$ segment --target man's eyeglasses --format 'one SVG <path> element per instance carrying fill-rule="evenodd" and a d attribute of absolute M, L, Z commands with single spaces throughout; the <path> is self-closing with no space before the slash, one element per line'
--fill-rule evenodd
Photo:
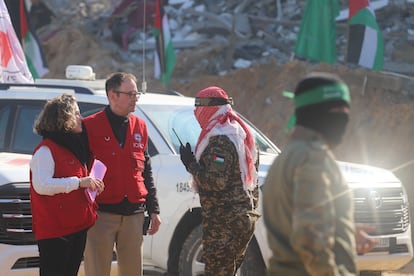
<path fill-rule="evenodd" d="M 129 98 L 132 99 L 140 96 L 141 94 L 140 92 L 136 92 L 130 91 L 132 92 L 126 92 L 114 90 L 114 92 L 120 94 L 124 94 L 128 95 Z"/>

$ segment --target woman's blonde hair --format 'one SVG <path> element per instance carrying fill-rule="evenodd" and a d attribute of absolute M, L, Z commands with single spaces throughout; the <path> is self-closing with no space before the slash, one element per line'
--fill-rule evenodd
<path fill-rule="evenodd" d="M 77 103 L 76 99 L 73 95 L 64 93 L 60 96 L 54 98 L 47 101 L 44 106 L 41 112 L 37 118 L 34 124 L 34 132 L 42 136 L 47 132 L 70 132 L 76 127 L 77 123 L 76 119 Z"/>

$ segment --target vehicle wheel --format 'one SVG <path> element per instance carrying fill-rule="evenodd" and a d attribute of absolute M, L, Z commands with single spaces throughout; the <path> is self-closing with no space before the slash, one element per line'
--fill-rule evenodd
<path fill-rule="evenodd" d="M 202 246 L 201 242 L 202 230 L 200 225 L 192 230 L 184 242 L 179 258 L 179 276 L 202 276 L 204 272 L 204 264 L 201 260 L 202 252 Z"/>
<path fill-rule="evenodd" d="M 380 276 L 382 275 L 382 271 L 360 271 L 359 275 L 362 276 Z"/>
<path fill-rule="evenodd" d="M 186 239 L 181 250 L 179 260 L 179 276 L 201 276 L 204 272 L 204 264 L 201 260 L 202 254 L 202 247 L 201 240 L 202 230 L 200 225 L 193 229 Z M 266 270 L 259 247 L 255 239 L 253 239 L 247 250 L 245 259 L 237 274 L 239 276 L 264 276 Z"/>

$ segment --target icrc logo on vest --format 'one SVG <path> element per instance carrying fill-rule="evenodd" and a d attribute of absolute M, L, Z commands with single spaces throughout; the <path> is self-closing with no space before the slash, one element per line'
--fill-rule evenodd
<path fill-rule="evenodd" d="M 144 144 L 140 142 L 142 142 L 142 137 L 140 133 L 134 133 L 133 137 L 136 142 L 133 142 L 132 144 L 134 149 L 135 148 L 144 149 Z"/>

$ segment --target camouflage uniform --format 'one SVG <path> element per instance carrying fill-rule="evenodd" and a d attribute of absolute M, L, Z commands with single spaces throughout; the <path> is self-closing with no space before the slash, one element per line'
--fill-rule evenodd
<path fill-rule="evenodd" d="M 205 264 L 205 276 L 235 275 L 243 260 L 248 244 L 252 237 L 259 214 L 256 210 L 258 202 L 258 189 L 251 191 L 244 190 L 240 172 L 239 159 L 234 145 L 226 135 L 212 136 L 207 146 L 201 155 L 199 162 L 190 164 L 189 171 L 193 176 L 198 188 L 202 212 L 202 226 L 203 260 Z M 258 165 L 258 161 L 256 161 L 256 170 Z"/>
<path fill-rule="evenodd" d="M 274 251 L 269 263 L 268 275 L 318 275 L 356 275 L 354 227 L 353 220 L 353 207 L 352 194 L 340 171 L 332 153 L 325 142 L 323 142 L 317 132 L 303 127 L 297 126 L 293 133 L 290 141 L 282 153 L 276 160 L 269 171 L 263 187 L 264 219 L 268 232 L 269 247 Z"/>

